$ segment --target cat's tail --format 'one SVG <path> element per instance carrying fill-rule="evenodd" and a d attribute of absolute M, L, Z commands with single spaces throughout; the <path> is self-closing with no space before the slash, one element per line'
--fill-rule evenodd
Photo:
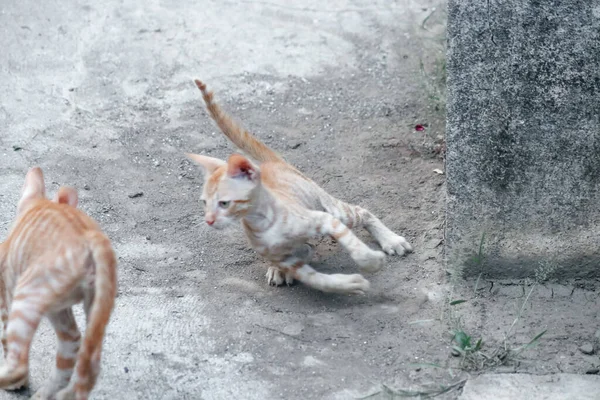
<path fill-rule="evenodd" d="M 196 78 L 195 83 L 202 93 L 207 109 L 213 119 L 224 134 L 239 148 L 245 152 L 251 157 L 260 162 L 273 161 L 277 161 L 284 162 L 283 158 L 234 121 L 222 109 L 214 100 L 213 92 L 207 90 L 206 85 Z"/>
<path fill-rule="evenodd" d="M 99 367 L 102 345 L 106 327 L 108 323 L 114 306 L 117 289 L 117 278 L 116 274 L 117 260 L 109 239 L 101 232 L 94 230 L 89 230 L 85 234 L 95 269 L 95 293 L 87 316 L 88 322 L 80 351 L 78 357 L 77 368 L 88 371 L 80 371 L 79 376 L 90 376 L 91 381 L 86 383 L 90 391 L 94 385 Z"/>

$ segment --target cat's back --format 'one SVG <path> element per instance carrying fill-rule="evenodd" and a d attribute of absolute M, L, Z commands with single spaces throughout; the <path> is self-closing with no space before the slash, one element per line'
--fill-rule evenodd
<path fill-rule="evenodd" d="M 82 244 L 84 232 L 91 230 L 99 230 L 98 225 L 88 216 L 80 210 L 67 204 L 57 203 L 44 199 L 40 199 L 32 203 L 16 220 L 7 240 L 10 249 L 17 249 L 21 252 L 40 253 L 52 248 L 76 246 Z"/>
<path fill-rule="evenodd" d="M 272 193 L 281 200 L 288 203 L 299 205 L 305 208 L 312 209 L 320 209 L 320 204 L 319 199 L 321 188 L 294 167 L 286 163 L 275 161 L 273 162 L 266 162 L 261 164 L 261 183 Z"/>

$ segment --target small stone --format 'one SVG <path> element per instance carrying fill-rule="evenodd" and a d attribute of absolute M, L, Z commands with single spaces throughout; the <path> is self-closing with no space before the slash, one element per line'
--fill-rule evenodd
<path fill-rule="evenodd" d="M 126 373 L 130 372 L 129 371 L 128 367 L 124 367 L 124 372 Z"/>
<path fill-rule="evenodd" d="M 594 346 L 590 343 L 585 343 L 579 347 L 579 350 L 584 354 L 590 355 L 594 354 Z"/>
<path fill-rule="evenodd" d="M 586 370 L 585 374 L 592 375 L 596 375 L 600 374 L 600 369 L 596 368 L 593 368 Z"/>
<path fill-rule="evenodd" d="M 454 349 L 452 349 L 451 354 L 452 356 L 456 357 L 460 356 L 460 352 Z"/>
<path fill-rule="evenodd" d="M 135 198 L 143 196 L 143 192 L 141 191 L 137 192 L 135 192 L 128 195 L 129 198 Z"/>
<path fill-rule="evenodd" d="M 151 241 L 151 237 L 150 236 L 146 236 L 145 239 L 149 241 L 150 239 Z"/>
<path fill-rule="evenodd" d="M 86 183 L 83 187 L 84 190 L 90 190 L 90 186 L 87 184 Z"/>

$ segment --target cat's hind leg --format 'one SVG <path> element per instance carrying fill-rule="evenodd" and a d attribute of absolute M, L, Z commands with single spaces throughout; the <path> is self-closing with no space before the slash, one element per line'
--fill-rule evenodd
<path fill-rule="evenodd" d="M 3 356 L 5 360 L 8 352 L 7 345 L 7 327 L 9 315 L 9 305 L 6 297 L 7 295 L 5 290 L 0 296 L 0 317 L 2 324 L 2 332 L 0 338 L 2 344 L 3 352 Z"/>
<path fill-rule="evenodd" d="M 71 307 L 59 312 L 48 314 L 48 317 L 57 335 L 58 340 L 58 344 L 55 367 L 51 376 L 39 390 L 35 394 L 31 399 L 39 400 L 54 399 L 57 392 L 68 386 L 70 380 L 76 363 L 77 356 L 80 346 L 81 335 L 78 328 Z"/>
<path fill-rule="evenodd" d="M 366 209 L 356 205 L 348 204 L 338 199 L 332 197 L 327 199 L 323 205 L 325 210 L 350 228 L 362 226 L 376 239 L 384 252 L 390 255 L 403 255 L 407 252 L 412 252 L 412 247 L 405 238 L 395 233 L 385 226 L 376 216 Z"/>
<path fill-rule="evenodd" d="M 314 235 L 322 234 L 330 236 L 334 239 L 348 251 L 353 259 L 360 267 L 364 272 L 376 272 L 382 268 L 385 262 L 385 253 L 372 249 L 363 242 L 344 224 L 338 219 L 326 212 L 312 211 L 310 215 L 313 220 L 314 231 Z"/>
<path fill-rule="evenodd" d="M 29 353 L 32 340 L 42 318 L 55 303 L 66 293 L 70 293 L 80 278 L 78 272 L 73 274 L 65 273 L 62 263 L 58 263 L 54 265 L 48 265 L 44 263 L 33 263 L 18 280 L 10 310 L 7 328 L 7 354 L 4 362 L 0 368 L 0 389 L 18 389 L 28 384 L 29 362 Z"/>

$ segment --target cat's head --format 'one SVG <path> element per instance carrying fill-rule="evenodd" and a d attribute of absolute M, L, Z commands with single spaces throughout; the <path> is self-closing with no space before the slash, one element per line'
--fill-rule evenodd
<path fill-rule="evenodd" d="M 246 158 L 238 154 L 231 155 L 227 161 L 201 155 L 187 153 L 186 156 L 203 168 L 205 180 L 202 192 L 201 200 L 204 206 L 205 218 L 206 223 L 215 229 L 221 229 L 246 216 L 253 205 L 260 186 L 260 169 Z"/>

